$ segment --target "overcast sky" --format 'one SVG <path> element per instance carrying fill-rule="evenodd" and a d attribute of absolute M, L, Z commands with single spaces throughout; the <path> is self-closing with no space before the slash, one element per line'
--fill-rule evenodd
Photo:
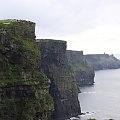
<path fill-rule="evenodd" d="M 83 50 L 85 54 L 90 53 L 103 53 L 105 52 L 111 54 L 120 54 L 120 0 L 1 0 L 0 3 L 0 19 L 24 19 L 34 21 L 36 24 L 36 37 L 39 38 L 48 38 L 65 40 L 69 43 L 67 48 L 73 50 Z"/>

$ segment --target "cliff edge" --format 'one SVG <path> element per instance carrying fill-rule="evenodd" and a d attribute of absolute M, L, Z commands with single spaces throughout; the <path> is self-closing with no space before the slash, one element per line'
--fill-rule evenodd
<path fill-rule="evenodd" d="M 90 66 L 91 66 L 96 70 L 111 69 L 115 69 L 120 68 L 120 60 L 119 60 L 115 57 L 113 55 L 103 54 L 91 54 L 87 55 L 84 55 L 85 58 Z"/>
<path fill-rule="evenodd" d="M 89 66 L 87 62 L 84 57 L 83 52 L 84 51 L 77 51 L 67 50 L 67 55 L 68 61 L 72 68 L 73 69 L 75 78 L 77 82 L 78 86 L 82 86 L 93 85 L 94 83 L 94 74 L 95 76 L 93 68 Z"/>
<path fill-rule="evenodd" d="M 69 67 L 66 55 L 66 41 L 57 40 L 45 39 L 41 39 L 37 40 L 38 47 L 41 53 L 41 66 L 42 70 L 47 76 L 50 80 L 51 82 L 50 89 L 50 93 L 53 98 L 54 104 L 53 120 L 64 120 L 65 118 L 69 118 L 73 116 L 77 116 L 77 115 L 81 114 L 80 106 L 78 100 L 78 91 L 77 87 L 76 82 L 73 76 L 73 73 L 70 66 Z"/>
<path fill-rule="evenodd" d="M 37 48 L 35 40 L 35 23 L 29 21 L 21 20 L 1 20 L 0 23 L 0 120 L 47 120 L 51 119 L 51 113 L 53 109 L 53 102 L 51 97 L 49 93 L 49 81 L 45 75 L 39 70 L 38 63 L 40 60 L 40 53 Z"/>

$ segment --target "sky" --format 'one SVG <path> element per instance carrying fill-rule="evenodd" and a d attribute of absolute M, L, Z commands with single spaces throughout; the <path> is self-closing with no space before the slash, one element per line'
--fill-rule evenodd
<path fill-rule="evenodd" d="M 71 50 L 75 50 L 79 51 L 83 50 L 85 55 L 86 54 L 106 53 L 111 54 L 120 54 L 120 0 L 1 0 L 0 9 L 0 19 L 23 19 L 32 21 L 36 23 L 36 38 L 45 39 L 51 39 L 66 40 L 67 42 L 67 49 Z"/>

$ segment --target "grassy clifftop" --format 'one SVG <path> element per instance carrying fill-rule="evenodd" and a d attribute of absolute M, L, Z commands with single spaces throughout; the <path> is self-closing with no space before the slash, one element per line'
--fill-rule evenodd
<path fill-rule="evenodd" d="M 49 93 L 49 81 L 47 77 L 41 72 L 40 73 L 40 68 L 38 67 L 38 63 L 40 60 L 40 53 L 37 48 L 36 46 L 35 39 L 35 23 L 28 21 L 29 22 L 22 20 L 2 20 L 4 21 L 0 21 L 0 92 L 0 120 L 39 120 L 37 119 L 45 120 L 50 119 L 50 113 L 52 112 L 53 106 L 53 102 L 51 97 Z"/>
<path fill-rule="evenodd" d="M 9 24 L 5 25 L 2 23 L 0 23 L 0 60 L 1 65 L 2 69 L 0 73 L 1 73 L 0 83 L 11 83 L 20 81 L 24 81 L 28 79 L 30 80 L 30 78 L 27 77 L 25 73 L 32 73 L 33 75 L 31 78 L 31 81 L 35 80 L 38 81 L 36 75 L 33 74 L 37 74 L 38 73 L 33 73 L 33 70 L 36 69 L 36 64 L 39 60 L 40 58 L 40 54 L 38 50 L 37 49 L 35 42 L 33 38 L 27 34 L 27 30 L 26 27 L 24 32 L 23 28 L 22 30 L 16 33 L 16 28 L 18 27 L 19 27 L 18 29 L 20 30 L 21 25 L 27 25 L 22 21 L 17 22 L 19 23 L 15 22 L 14 25 Z M 25 36 L 26 33 L 26 38 Z M 17 24 L 17 27 L 16 26 Z"/>

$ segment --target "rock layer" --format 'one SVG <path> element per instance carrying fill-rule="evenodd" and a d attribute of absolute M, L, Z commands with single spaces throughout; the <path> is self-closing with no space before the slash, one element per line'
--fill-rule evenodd
<path fill-rule="evenodd" d="M 71 116 L 75 116 L 81 113 L 80 108 L 80 106 L 78 100 L 78 92 L 76 82 L 73 76 L 73 73 L 68 63 L 66 55 L 66 42 L 64 41 L 55 40 L 45 39 L 39 39 L 41 40 L 37 40 L 38 47 L 41 53 L 41 67 L 43 71 L 51 81 L 50 89 L 50 93 L 53 98 L 54 102 L 54 106 L 53 119 L 56 120 L 63 120 L 66 118 L 70 118 Z"/>
<path fill-rule="evenodd" d="M 35 23 L 29 21 L 19 20 L 2 20 L 4 21 L 0 21 L 0 120 L 39 120 L 39 119 L 43 120 L 47 120 L 51 119 L 51 117 L 50 113 L 52 112 L 53 106 L 53 102 L 51 97 L 49 93 L 49 81 L 45 75 L 41 72 L 39 70 L 38 63 L 40 60 L 40 55 L 36 45 L 35 38 Z"/>

